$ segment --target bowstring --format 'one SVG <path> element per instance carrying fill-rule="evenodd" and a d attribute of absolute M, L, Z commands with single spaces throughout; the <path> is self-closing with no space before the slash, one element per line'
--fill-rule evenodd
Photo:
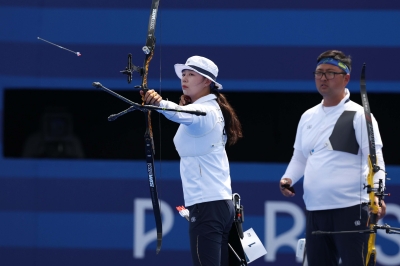
<path fill-rule="evenodd" d="M 363 125 L 362 120 L 363 120 L 361 116 L 360 127 L 360 143 L 361 141 L 360 150 L 360 185 L 359 183 L 360 187 L 359 186 L 360 191 L 359 195 L 360 199 L 359 218 L 361 222 L 362 201 L 362 187 L 363 171 L 362 163 L 363 161 L 363 148 L 362 150 L 363 142 L 363 131 L 362 129 Z"/>
<path fill-rule="evenodd" d="M 158 115 L 158 118 L 159 136 L 159 178 L 162 179 L 162 140 L 161 119 L 161 113 L 157 111 Z M 159 45 L 156 46 L 159 46 L 159 95 L 162 96 L 162 46 L 160 43 L 161 38 L 160 37 L 157 41 Z M 158 28 L 161 29 L 157 32 L 161 33 L 158 35 L 161 36 L 162 30 L 162 22 L 160 9 L 158 6 L 158 15 L 157 13 L 158 19 Z M 161 209 L 161 202 L 160 197 L 161 199 L 161 193 L 158 192 L 159 193 L 159 199 L 160 211 Z"/>

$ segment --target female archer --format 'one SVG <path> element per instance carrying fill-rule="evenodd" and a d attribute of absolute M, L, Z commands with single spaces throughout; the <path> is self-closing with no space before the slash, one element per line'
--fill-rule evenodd
<path fill-rule="evenodd" d="M 166 111 L 161 111 L 167 119 L 179 123 L 179 128 L 174 138 L 174 144 L 180 156 L 180 171 L 183 187 L 185 206 L 190 210 L 189 223 L 189 230 L 191 253 L 194 266 L 221 265 L 228 266 L 228 236 L 233 223 L 234 212 L 229 164 L 224 144 L 234 145 L 242 136 L 241 125 L 233 108 L 220 91 L 224 87 L 215 80 L 218 74 L 218 67 L 209 59 L 199 56 L 192 56 L 183 64 L 175 64 L 175 72 L 181 80 L 183 93 L 178 104 L 164 100 L 155 90 L 149 90 L 145 93 L 141 92 L 145 103 L 169 109 L 180 109 L 206 112 L 206 116 L 198 116 L 186 113 Z"/>

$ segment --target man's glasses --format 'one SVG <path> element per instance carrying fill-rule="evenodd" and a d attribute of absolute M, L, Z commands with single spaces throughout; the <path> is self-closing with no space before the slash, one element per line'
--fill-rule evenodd
<path fill-rule="evenodd" d="M 340 74 L 348 74 L 345 72 L 313 72 L 313 73 L 315 77 L 315 79 L 322 79 L 323 75 L 328 80 L 334 79 L 335 77 L 335 75 Z"/>

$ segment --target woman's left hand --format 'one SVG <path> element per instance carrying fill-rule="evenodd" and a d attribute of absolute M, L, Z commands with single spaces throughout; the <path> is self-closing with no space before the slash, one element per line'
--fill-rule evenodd
<path fill-rule="evenodd" d="M 141 89 L 140 94 L 142 96 L 142 100 L 146 103 L 144 104 L 150 105 L 159 106 L 162 99 L 162 98 L 158 93 L 153 90 L 148 90 L 145 95 L 144 93 Z"/>

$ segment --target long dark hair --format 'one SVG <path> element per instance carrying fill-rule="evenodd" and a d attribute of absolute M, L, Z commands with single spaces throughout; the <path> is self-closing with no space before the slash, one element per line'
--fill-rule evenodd
<path fill-rule="evenodd" d="M 229 103 L 225 96 L 221 94 L 217 88 L 213 86 L 215 84 L 211 84 L 211 93 L 215 94 L 217 97 L 217 102 L 219 105 L 223 114 L 225 122 L 225 131 L 227 135 L 228 139 L 228 144 L 229 146 L 235 144 L 239 139 L 243 137 L 241 124 L 233 108 Z"/>

